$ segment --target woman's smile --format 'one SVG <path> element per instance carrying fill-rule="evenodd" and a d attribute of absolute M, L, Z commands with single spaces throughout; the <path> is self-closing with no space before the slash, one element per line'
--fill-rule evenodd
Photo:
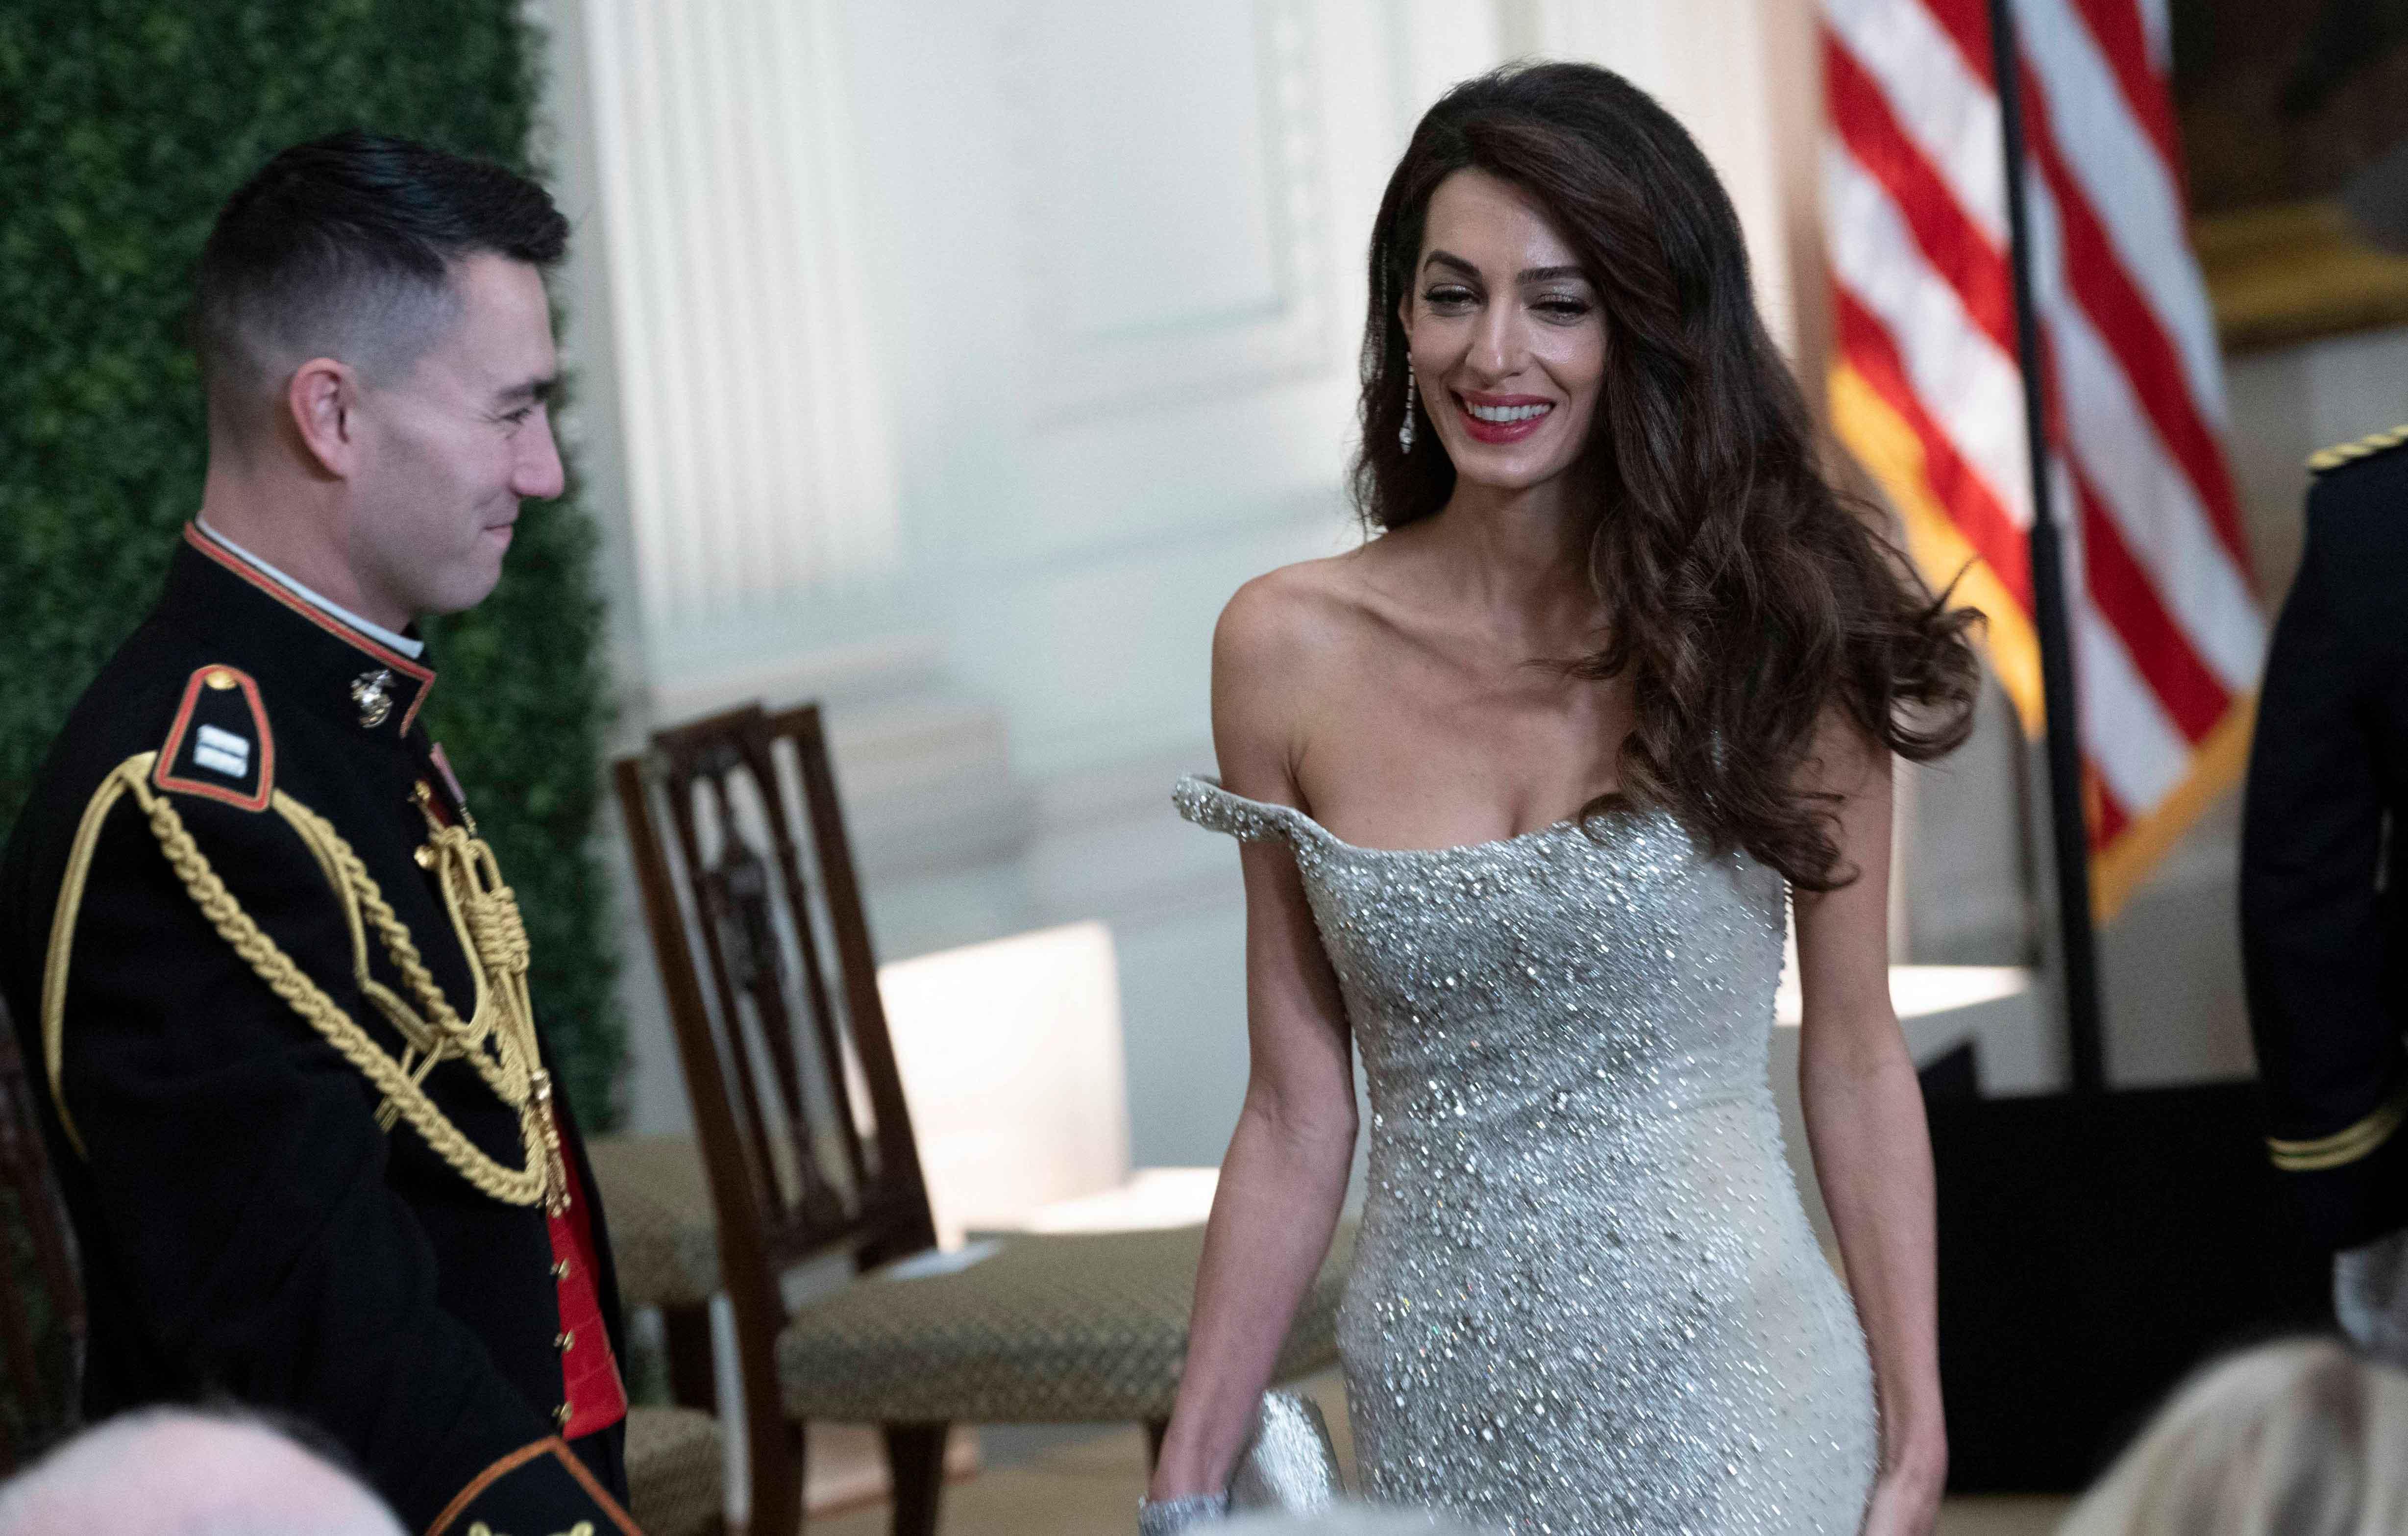
<path fill-rule="evenodd" d="M 1469 391 L 1451 391 L 1467 432 L 1480 442 L 1494 444 L 1519 442 L 1535 433 L 1555 409 L 1555 402 L 1536 395 L 1498 395 Z"/>

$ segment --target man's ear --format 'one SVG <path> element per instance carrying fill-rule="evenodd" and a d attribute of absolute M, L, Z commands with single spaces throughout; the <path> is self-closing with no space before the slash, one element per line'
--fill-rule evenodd
<path fill-rule="evenodd" d="M 350 366 L 330 358 L 317 357 L 302 363 L 288 382 L 285 394 L 286 412 L 305 453 L 320 472 L 334 479 L 348 479 L 356 471 L 360 448 L 359 391 L 356 374 Z"/>

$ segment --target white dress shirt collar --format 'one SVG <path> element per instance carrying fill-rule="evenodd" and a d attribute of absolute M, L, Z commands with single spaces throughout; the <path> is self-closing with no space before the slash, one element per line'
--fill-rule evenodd
<path fill-rule="evenodd" d="M 421 657 L 425 643 L 373 623 L 325 597 L 211 527 L 204 517 L 195 516 L 195 524 L 203 535 L 299 599 L 389 648 L 413 660 Z"/>

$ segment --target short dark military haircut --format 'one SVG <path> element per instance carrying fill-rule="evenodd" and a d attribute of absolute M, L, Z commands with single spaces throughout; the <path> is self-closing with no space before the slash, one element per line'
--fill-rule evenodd
<path fill-rule="evenodd" d="M 409 140 L 351 130 L 287 149 L 269 161 L 223 206 L 199 259 L 195 338 L 211 395 L 265 395 L 311 356 L 333 356 L 374 379 L 405 371 L 440 335 L 459 304 L 447 278 L 453 263 L 484 252 L 546 267 L 564 254 L 568 224 L 541 186 L 497 165 L 445 152 Z"/>

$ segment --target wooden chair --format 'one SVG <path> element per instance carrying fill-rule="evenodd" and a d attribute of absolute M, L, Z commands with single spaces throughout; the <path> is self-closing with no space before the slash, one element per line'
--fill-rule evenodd
<path fill-rule="evenodd" d="M 715 1206 L 721 1262 L 740 1354 L 755 1533 L 782 1536 L 800 1528 L 804 1424 L 811 1419 L 880 1425 L 893 1477 L 896 1536 L 934 1536 L 947 1433 L 953 1422 L 1143 1422 L 1156 1452 L 1179 1379 L 1202 1229 L 1005 1238 L 982 1255 L 936 1255 L 929 1202 L 877 987 L 874 956 L 817 707 L 771 715 L 751 706 L 654 735 L 649 754 L 618 761 L 614 774 Z M 1305 1374 L 1335 1360 L 1334 1316 L 1351 1243 L 1341 1242 L 1324 1269 L 1279 1359 L 1282 1378 Z M 812 1264 L 836 1270 L 824 1294 L 790 1304 L 789 1278 Z"/>
<path fill-rule="evenodd" d="M 0 1474 L 12 1471 L 76 1426 L 86 1319 L 72 1241 L 53 1187 L 30 1086 L 6 1006 L 0 1003 L 0 1365 L 5 1365 L 0 1392 Z"/>

